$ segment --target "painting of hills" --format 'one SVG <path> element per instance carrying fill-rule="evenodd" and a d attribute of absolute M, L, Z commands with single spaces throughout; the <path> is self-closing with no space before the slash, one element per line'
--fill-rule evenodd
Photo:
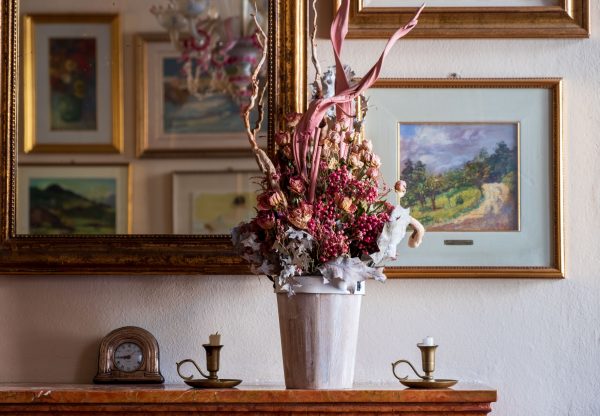
<path fill-rule="evenodd" d="M 72 234 L 116 234 L 116 180 L 112 178 L 31 178 L 29 184 L 29 213 L 30 233 L 41 235 Z"/>
<path fill-rule="evenodd" d="M 519 123 L 481 123 L 462 123 L 399 123 L 401 178 L 407 182 L 408 189 L 402 203 L 411 207 L 411 214 L 424 224 L 427 230 L 452 232 L 459 231 L 519 231 Z"/>

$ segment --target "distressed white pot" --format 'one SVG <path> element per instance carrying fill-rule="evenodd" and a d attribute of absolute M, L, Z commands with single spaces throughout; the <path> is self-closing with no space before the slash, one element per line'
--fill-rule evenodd
<path fill-rule="evenodd" d="M 294 289 L 296 294 L 288 297 L 287 292 L 277 291 L 277 298 L 285 381 L 287 389 L 351 389 L 353 384 L 361 302 L 365 291 L 364 281 L 354 295 L 344 288 L 323 284 L 321 276 L 302 276 L 297 279 L 302 286 Z"/>

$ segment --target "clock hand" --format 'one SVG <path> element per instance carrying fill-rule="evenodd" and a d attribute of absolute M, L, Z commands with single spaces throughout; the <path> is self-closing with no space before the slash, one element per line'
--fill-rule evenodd
<path fill-rule="evenodd" d="M 131 355 L 128 355 L 124 356 L 117 356 L 114 358 L 121 359 L 131 359 Z"/>

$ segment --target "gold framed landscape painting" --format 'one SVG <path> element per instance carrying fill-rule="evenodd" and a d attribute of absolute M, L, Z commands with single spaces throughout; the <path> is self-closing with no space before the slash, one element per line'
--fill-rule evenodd
<path fill-rule="evenodd" d="M 27 235 L 103 235 L 126 234 L 130 232 L 130 185 L 129 166 L 125 164 L 97 165 L 20 164 L 18 168 L 17 185 L 17 233 Z"/>
<path fill-rule="evenodd" d="M 192 155 L 198 157 L 246 157 L 250 155 L 245 134 L 245 129 L 240 113 L 240 105 L 228 92 L 212 91 L 196 95 L 189 92 L 187 79 L 182 70 L 181 54 L 176 51 L 166 34 L 143 34 L 135 37 L 137 78 L 137 155 L 143 157 L 188 157 Z M 261 137 L 259 143 L 263 148 L 267 143 L 266 137 Z M 266 127 L 266 120 L 262 125 Z"/>
<path fill-rule="evenodd" d="M 407 183 L 407 194 L 398 202 L 411 209 L 411 214 L 425 226 L 427 235 L 419 249 L 408 251 L 408 247 L 400 245 L 398 259 L 385 269 L 387 275 L 399 277 L 564 277 L 563 231 L 562 227 L 561 108 L 561 79 L 382 79 L 366 92 L 369 110 L 365 123 L 365 136 L 372 141 L 375 152 L 382 156 L 382 173 L 386 183 L 393 183 L 400 179 Z"/>
<path fill-rule="evenodd" d="M 406 37 L 423 38 L 589 38 L 590 0 L 429 0 L 419 19 L 419 25 Z M 420 0 L 397 1 L 393 0 L 351 0 L 348 37 L 359 38 L 387 38 L 398 28 L 410 20 L 414 14 L 416 8 L 420 7 L 424 2 Z M 341 0 L 334 0 L 334 11 L 341 5 Z"/>
<path fill-rule="evenodd" d="M 214 235 L 230 235 L 233 228 L 243 221 L 247 221 L 256 215 L 256 195 L 261 186 L 256 182 L 261 173 L 257 171 L 184 171 L 172 173 L 173 199 L 173 232 L 177 234 Z"/>
<path fill-rule="evenodd" d="M 120 153 L 123 148 L 122 104 L 121 95 L 121 47 L 118 15 L 49 15 L 33 14 L 24 16 L 23 66 L 24 70 L 24 152 L 77 153 Z"/>

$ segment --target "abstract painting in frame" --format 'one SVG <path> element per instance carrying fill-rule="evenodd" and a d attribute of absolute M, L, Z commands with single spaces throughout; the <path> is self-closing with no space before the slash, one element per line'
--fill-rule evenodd
<path fill-rule="evenodd" d="M 365 136 L 372 140 L 376 153 L 382 156 L 382 175 L 388 184 L 400 179 L 407 181 L 408 192 L 400 201 L 393 199 L 389 201 L 411 207 L 411 214 L 423 223 L 428 231 L 424 243 L 415 251 L 401 245 L 398 258 L 385 272 L 391 276 L 402 277 L 536 277 L 557 278 L 564 277 L 564 262 L 562 216 L 561 119 L 561 79 L 388 79 L 379 81 L 366 93 L 370 109 L 365 120 Z"/>
<path fill-rule="evenodd" d="M 122 153 L 123 143 L 121 84 L 121 54 L 119 20 L 118 15 L 25 15 L 24 20 L 23 64 L 24 68 L 24 152 L 81 153 Z"/>
<path fill-rule="evenodd" d="M 256 195 L 260 187 L 257 182 L 259 171 L 184 171 L 172 173 L 173 199 L 173 233 L 178 234 L 215 235 L 230 235 L 232 229 L 240 223 L 253 217 L 256 213 Z"/>
<path fill-rule="evenodd" d="M 18 170 L 18 187 L 17 198 L 19 210 L 17 217 L 17 230 L 18 234 L 43 235 L 104 235 L 125 234 L 129 233 L 129 188 L 129 170 L 127 165 L 40 165 L 20 164 Z"/>
<path fill-rule="evenodd" d="M 419 20 L 419 25 L 406 37 L 425 38 L 589 38 L 590 0 L 433 0 L 427 2 L 426 7 Z M 424 2 L 411 0 L 402 2 L 390 0 L 351 0 L 349 28 L 348 36 L 354 38 L 387 38 L 399 27 L 403 25 L 411 19 L 415 11 Z M 340 6 L 342 0 L 334 0 L 334 11 Z"/>

